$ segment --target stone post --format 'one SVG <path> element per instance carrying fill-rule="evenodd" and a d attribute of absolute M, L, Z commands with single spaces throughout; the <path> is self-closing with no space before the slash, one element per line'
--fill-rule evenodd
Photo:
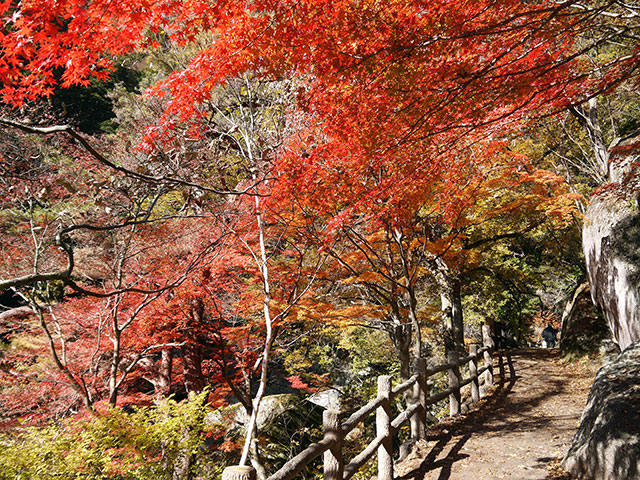
<path fill-rule="evenodd" d="M 225 468 L 222 473 L 222 480 L 256 480 L 256 472 L 254 468 L 249 466 L 231 466 Z"/>
<path fill-rule="evenodd" d="M 378 480 L 393 480 L 393 451 L 391 429 L 391 376 L 378 376 L 378 396 L 384 399 L 382 403 L 378 408 L 376 412 L 376 437 L 384 437 L 384 440 L 378 449 Z"/>
<path fill-rule="evenodd" d="M 343 480 L 343 474 L 342 441 L 342 436 L 340 420 L 340 412 L 336 410 L 325 410 L 323 414 L 323 420 L 324 434 L 325 438 L 329 437 L 333 438 L 334 442 L 333 446 L 324 453 L 324 480 Z"/>
<path fill-rule="evenodd" d="M 469 372 L 470 376 L 473 380 L 471 383 L 471 392 L 472 402 L 475 403 L 480 400 L 479 385 L 479 380 L 477 374 L 478 357 L 477 354 L 478 349 L 478 345 L 474 344 L 469 346 L 469 353 L 473 356 L 469 363 Z"/>
<path fill-rule="evenodd" d="M 450 416 L 454 416 L 460 413 L 461 396 L 460 387 L 461 380 L 459 367 L 457 365 L 448 369 L 449 387 L 454 390 L 449 394 L 450 412 Z M 457 364 L 458 360 L 458 354 L 454 351 L 449 351 L 447 354 L 447 362 L 451 364 Z"/>

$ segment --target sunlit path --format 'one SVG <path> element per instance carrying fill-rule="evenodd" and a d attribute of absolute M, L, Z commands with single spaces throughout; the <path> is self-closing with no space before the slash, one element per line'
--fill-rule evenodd
<path fill-rule="evenodd" d="M 578 425 L 595 372 L 594 368 L 580 362 L 569 364 L 563 361 L 558 350 L 529 349 L 515 352 L 513 357 L 517 374 L 515 381 L 498 386 L 492 395 L 481 402 L 478 408 L 454 421 L 443 422 L 430 431 L 428 442 L 418 446 L 411 456 L 397 467 L 396 476 L 405 480 L 450 480 L 532 479 L 563 478 L 556 473 L 557 459 L 561 458 L 567 450 Z"/>

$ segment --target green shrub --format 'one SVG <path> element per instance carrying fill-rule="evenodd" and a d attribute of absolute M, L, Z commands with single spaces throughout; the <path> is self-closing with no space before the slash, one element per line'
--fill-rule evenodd
<path fill-rule="evenodd" d="M 132 412 L 127 412 L 122 409 L 100 409 L 94 414 L 85 414 L 70 418 L 60 424 L 39 428 L 28 428 L 16 433 L 0 436 L 0 479 L 23 480 L 74 479 L 108 479 L 121 480 L 189 478 L 213 478 L 217 476 L 208 451 L 204 444 L 208 430 L 205 420 L 208 409 L 205 402 L 206 391 L 190 400 L 178 403 L 168 399 L 158 406 L 137 408 Z"/>

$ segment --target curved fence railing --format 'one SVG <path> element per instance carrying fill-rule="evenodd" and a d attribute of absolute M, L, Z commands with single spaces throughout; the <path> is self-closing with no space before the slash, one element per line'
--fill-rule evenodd
<path fill-rule="evenodd" d="M 425 438 L 427 426 L 427 407 L 448 397 L 450 415 L 455 416 L 461 413 L 462 388 L 470 385 L 470 402 L 475 403 L 481 399 L 487 387 L 494 383 L 493 362 L 496 356 L 501 381 L 505 379 L 505 360 L 509 369 L 510 379 L 515 378 L 515 371 L 509 351 L 495 351 L 487 326 L 483 330 L 483 346 L 471 345 L 467 356 L 459 357 L 457 352 L 448 352 L 447 363 L 427 369 L 425 359 L 417 359 L 414 366 L 414 375 L 393 389 L 391 376 L 379 376 L 377 396 L 342 421 L 340 410 L 325 410 L 323 416 L 324 435 L 322 440 L 312 444 L 287 462 L 266 480 L 291 480 L 316 459 L 323 455 L 324 480 L 348 480 L 377 453 L 378 480 L 393 480 L 393 440 L 400 428 L 408 423 L 411 428 L 411 439 L 417 441 Z M 376 429 L 374 439 L 358 454 L 347 463 L 343 456 L 343 444 L 347 435 L 374 412 Z M 222 480 L 255 480 L 255 471 L 250 467 L 231 466 L 224 469 Z M 433 394 L 427 380 L 432 376 L 448 370 L 448 388 Z M 392 405 L 395 398 L 410 391 L 410 402 L 407 408 L 392 417 Z M 463 378 L 460 368 L 468 364 L 468 378 Z"/>

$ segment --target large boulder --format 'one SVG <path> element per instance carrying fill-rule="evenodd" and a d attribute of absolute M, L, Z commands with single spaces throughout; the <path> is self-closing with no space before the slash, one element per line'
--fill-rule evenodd
<path fill-rule="evenodd" d="M 595 378 L 581 422 L 570 449 L 563 461 L 563 467 L 569 472 L 584 480 L 640 480 L 640 341 L 632 344 L 614 361 L 601 368 Z"/>
<path fill-rule="evenodd" d="M 283 413 L 296 407 L 299 402 L 298 396 L 293 394 L 280 394 L 276 395 L 270 395 L 263 397 L 257 419 L 257 424 L 258 430 L 262 430 L 266 428 L 276 420 Z M 238 402 L 223 409 L 215 411 L 207 416 L 207 422 L 211 425 L 221 425 L 228 428 L 241 429 L 249 422 L 249 416 L 243 406 Z"/>
<path fill-rule="evenodd" d="M 640 183 L 640 174 L 637 169 L 637 153 L 640 149 L 640 140 L 635 140 L 631 143 L 620 144 L 618 153 L 612 155 L 612 178 L 618 180 L 603 188 L 594 196 L 586 213 L 583 229 L 583 247 L 593 300 L 601 309 L 621 350 L 640 339 L 640 205 L 639 201 Z"/>

